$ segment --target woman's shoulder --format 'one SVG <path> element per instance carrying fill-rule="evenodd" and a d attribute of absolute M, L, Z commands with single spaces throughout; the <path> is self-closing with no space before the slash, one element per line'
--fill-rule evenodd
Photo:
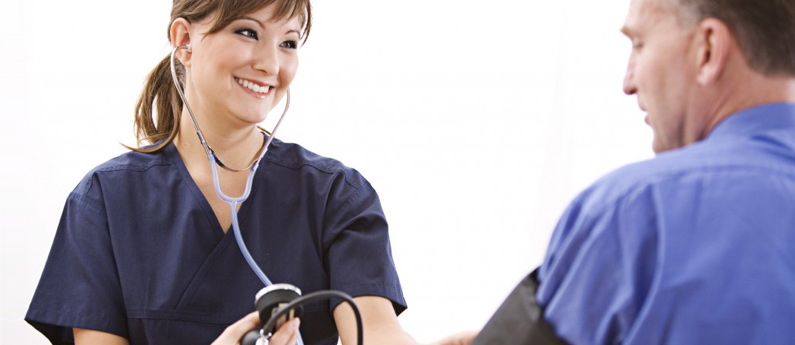
<path fill-rule="evenodd" d="M 100 172 L 122 170 L 129 170 L 138 171 L 150 169 L 151 167 L 161 165 L 169 165 L 173 164 L 173 159 L 171 159 L 171 154 L 173 149 L 173 145 L 168 145 L 161 150 L 154 152 L 142 152 L 130 150 L 106 161 L 93 169 L 92 172 Z"/>
<path fill-rule="evenodd" d="M 357 187 L 367 183 L 366 179 L 354 168 L 347 166 L 337 159 L 323 156 L 309 150 L 298 144 L 280 141 L 279 139 L 274 139 L 268 151 L 265 156 L 265 160 L 269 163 L 282 168 L 298 172 L 312 172 L 316 175 L 331 177 L 339 176 L 344 177 L 347 182 Z"/>
<path fill-rule="evenodd" d="M 88 171 L 81 180 L 73 193 L 83 194 L 89 192 L 94 185 L 103 181 L 117 186 L 121 183 L 125 184 L 134 183 L 141 183 L 132 181 L 132 179 L 147 179 L 149 174 L 162 174 L 162 169 L 153 170 L 153 168 L 174 165 L 174 160 L 172 159 L 173 151 L 173 146 L 169 145 L 159 151 L 150 153 L 134 151 L 130 151 L 123 153 L 100 164 Z"/>

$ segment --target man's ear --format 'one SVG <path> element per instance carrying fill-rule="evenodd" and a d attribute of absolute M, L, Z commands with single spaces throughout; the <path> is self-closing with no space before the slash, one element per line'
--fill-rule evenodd
<path fill-rule="evenodd" d="M 720 20 L 713 18 L 708 18 L 701 21 L 697 26 L 695 30 L 696 57 L 697 71 L 697 82 L 703 86 L 708 86 L 714 84 L 720 77 L 726 67 L 729 54 L 735 47 L 734 39 L 728 27 Z"/>
<path fill-rule="evenodd" d="M 191 42 L 191 38 L 190 33 L 191 23 L 181 17 L 174 20 L 171 25 L 169 33 L 172 45 L 172 49 L 179 46 L 189 46 Z M 189 50 L 181 49 L 176 52 L 176 58 L 186 67 L 190 67 L 190 61 L 191 55 Z"/>

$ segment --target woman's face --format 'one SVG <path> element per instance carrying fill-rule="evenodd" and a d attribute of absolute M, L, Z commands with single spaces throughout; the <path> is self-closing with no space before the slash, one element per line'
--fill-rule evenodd
<path fill-rule="evenodd" d="M 213 16 L 200 22 L 192 23 L 189 27 L 191 52 L 187 65 L 186 92 L 191 106 L 198 116 L 215 123 L 211 126 L 248 126 L 262 122 L 273 107 L 282 99 L 294 78 L 298 64 L 297 48 L 299 43 L 302 23 L 300 18 L 273 20 L 273 4 L 237 19 L 215 34 L 206 34 L 211 28 Z"/>

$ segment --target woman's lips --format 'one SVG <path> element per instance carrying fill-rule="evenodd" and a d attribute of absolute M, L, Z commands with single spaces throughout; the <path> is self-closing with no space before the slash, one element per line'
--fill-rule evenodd
<path fill-rule="evenodd" d="M 264 84 L 259 82 L 241 78 L 235 77 L 235 81 L 245 90 L 249 93 L 259 98 L 264 98 L 270 95 L 271 91 L 274 87 L 271 85 Z"/>

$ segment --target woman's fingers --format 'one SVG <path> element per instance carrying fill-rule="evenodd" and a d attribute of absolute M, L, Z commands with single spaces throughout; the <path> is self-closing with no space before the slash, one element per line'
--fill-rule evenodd
<path fill-rule="evenodd" d="M 227 327 L 224 331 L 211 345 L 231 345 L 238 344 L 241 338 L 248 332 L 259 326 L 260 322 L 258 312 L 252 312 L 233 324 Z M 298 338 L 298 329 L 300 325 L 300 320 L 296 318 L 282 325 L 273 336 L 269 340 L 269 345 L 296 345 Z"/>
<path fill-rule="evenodd" d="M 211 345 L 229 345 L 238 344 L 239 340 L 249 331 L 257 327 L 260 324 L 258 312 L 252 312 L 228 327 L 224 331 Z"/>
<path fill-rule="evenodd" d="M 269 345 L 296 345 L 298 338 L 298 331 L 300 324 L 300 319 L 296 318 L 282 325 L 270 339 L 269 341 Z"/>

